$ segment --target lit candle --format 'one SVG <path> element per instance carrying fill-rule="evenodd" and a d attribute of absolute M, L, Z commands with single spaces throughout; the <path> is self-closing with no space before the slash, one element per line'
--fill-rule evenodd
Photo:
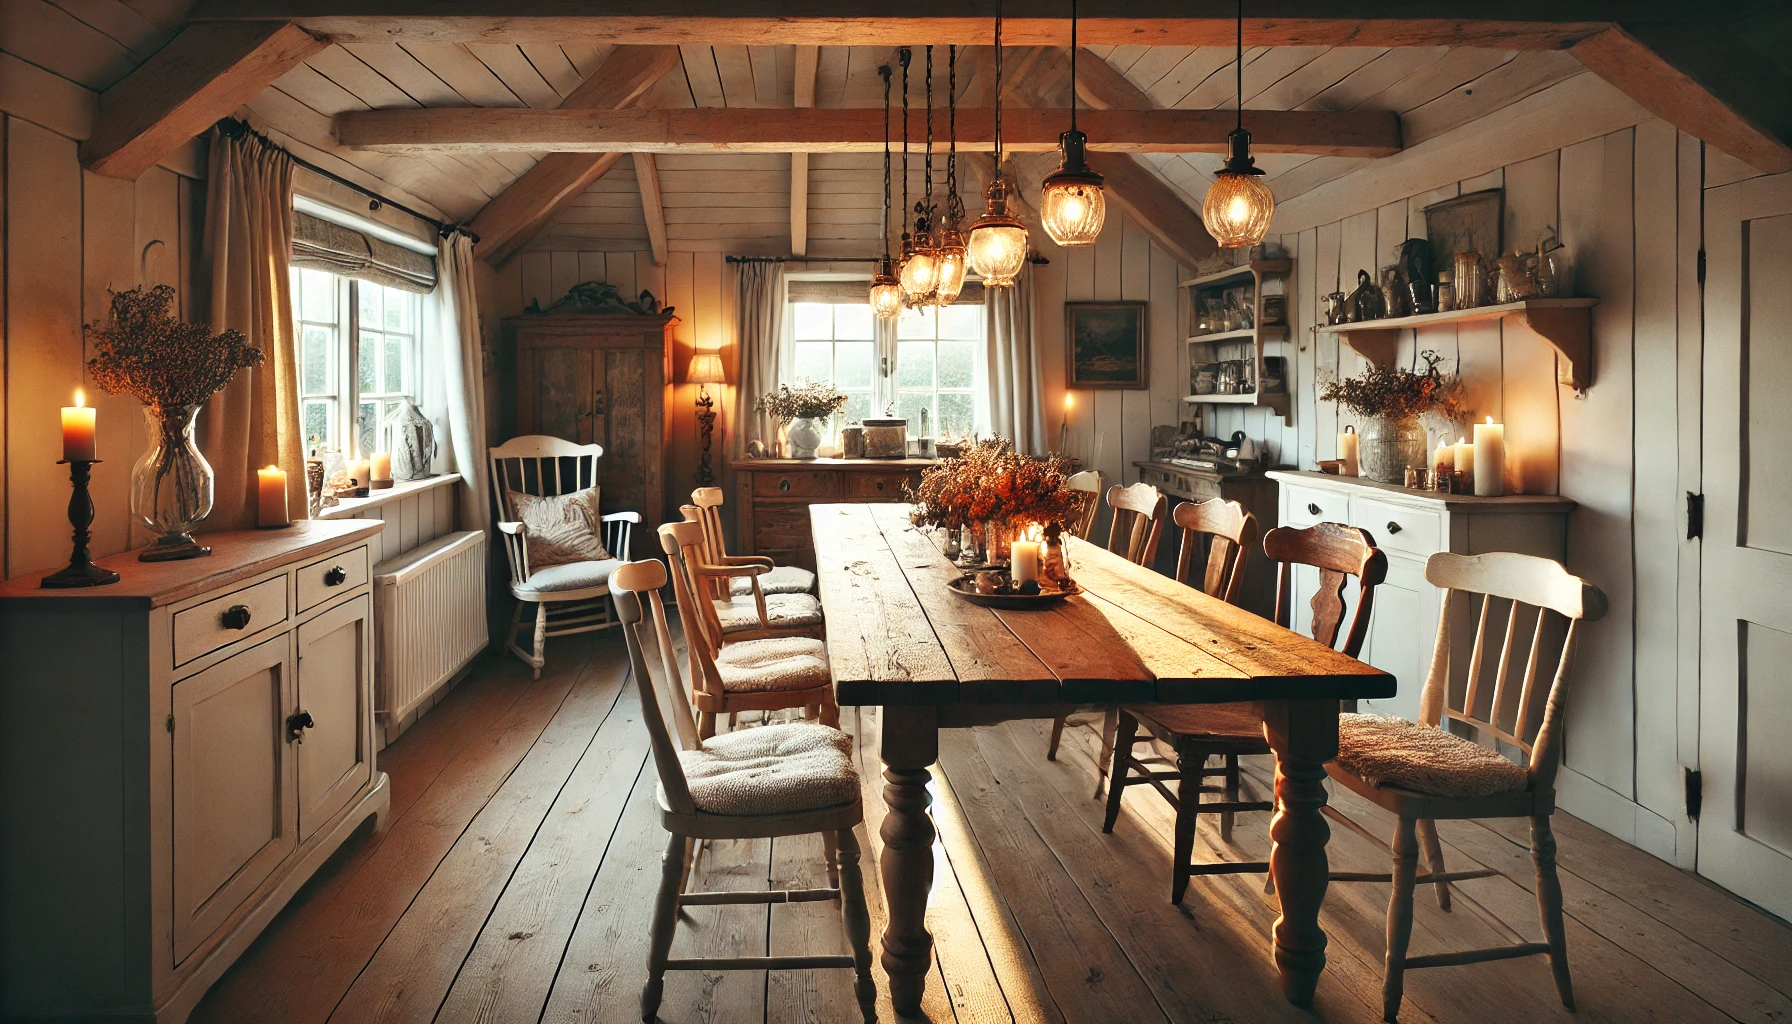
<path fill-rule="evenodd" d="M 351 478 L 352 485 L 359 490 L 370 486 L 370 461 L 363 459 L 349 461 L 346 468 L 348 474 Z"/>
<path fill-rule="evenodd" d="M 1016 584 L 1030 581 L 1037 581 L 1039 574 L 1040 543 L 1032 540 L 1016 540 L 1011 544 L 1010 555 L 1011 575 Z"/>
<path fill-rule="evenodd" d="M 96 409 L 84 406 L 84 393 L 77 388 L 74 406 L 61 408 L 61 421 L 63 437 L 63 460 L 70 461 L 96 461 L 95 443 Z"/>
<path fill-rule="evenodd" d="M 1435 469 L 1439 474 L 1453 472 L 1455 468 L 1455 446 L 1447 441 L 1447 436 L 1441 438 L 1433 459 Z"/>
<path fill-rule="evenodd" d="M 1455 465 L 1456 471 L 1465 474 L 1473 474 L 1475 466 L 1475 456 L 1474 445 L 1459 437 L 1459 441 L 1455 446 Z"/>
<path fill-rule="evenodd" d="M 1474 483 L 1474 493 L 1479 496 L 1497 496 L 1503 494 L 1503 481 L 1505 457 L 1503 424 L 1495 423 L 1490 415 L 1485 422 L 1473 425 L 1473 444 L 1477 466 Z"/>
<path fill-rule="evenodd" d="M 392 480 L 391 467 L 391 454 L 387 452 L 376 452 L 371 457 L 370 472 L 371 480 L 383 483 L 388 483 Z"/>
<path fill-rule="evenodd" d="M 1338 434 L 1338 454 L 1341 461 L 1340 476 L 1355 477 L 1360 476 L 1359 449 L 1359 437 L 1353 426 L 1347 426 L 1344 433 Z"/>
<path fill-rule="evenodd" d="M 275 466 L 271 465 L 258 471 L 258 523 L 262 528 L 290 526 L 287 501 L 287 474 Z"/>

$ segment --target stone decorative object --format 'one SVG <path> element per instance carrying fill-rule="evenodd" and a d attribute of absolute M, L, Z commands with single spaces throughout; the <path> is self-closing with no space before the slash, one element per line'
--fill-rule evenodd
<path fill-rule="evenodd" d="M 413 401 L 408 399 L 386 421 L 389 450 L 392 459 L 391 472 L 393 480 L 404 481 L 424 479 L 434 476 L 433 464 L 437 449 L 434 424 Z"/>

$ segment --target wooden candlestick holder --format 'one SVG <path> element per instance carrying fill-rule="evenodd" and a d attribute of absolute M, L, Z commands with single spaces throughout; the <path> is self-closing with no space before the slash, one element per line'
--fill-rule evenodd
<path fill-rule="evenodd" d="M 73 491 L 67 509 L 68 517 L 73 529 L 73 547 L 69 566 L 40 580 L 41 588 L 60 589 L 98 586 L 119 582 L 120 573 L 94 565 L 89 552 L 90 530 L 95 514 L 89 486 L 92 465 L 101 460 L 62 460 L 58 464 L 69 464 Z"/>

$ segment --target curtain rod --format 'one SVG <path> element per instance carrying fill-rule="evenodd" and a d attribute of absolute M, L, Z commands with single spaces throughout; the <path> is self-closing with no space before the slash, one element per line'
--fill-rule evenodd
<path fill-rule="evenodd" d="M 438 220 L 388 198 L 360 184 L 294 154 L 242 120 L 228 117 L 219 120 L 216 125 L 220 132 L 232 138 L 252 137 L 268 148 L 277 149 L 286 154 L 294 163 L 336 183 L 368 197 L 372 202 L 369 209 L 376 210 L 381 206 L 388 206 L 434 228 L 440 236 L 445 237 L 457 231 L 468 236 L 476 244 L 480 237 L 463 225 Z"/>
<path fill-rule="evenodd" d="M 879 257 L 775 257 L 726 255 L 725 262 L 733 264 L 760 263 L 817 262 L 824 263 L 880 263 Z M 1028 263 L 1035 265 L 1050 265 L 1050 260 L 1036 252 L 1028 256 Z"/>

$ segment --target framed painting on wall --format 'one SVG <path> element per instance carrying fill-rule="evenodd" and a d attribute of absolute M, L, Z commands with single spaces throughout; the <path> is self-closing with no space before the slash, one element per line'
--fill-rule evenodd
<path fill-rule="evenodd" d="M 1066 302 L 1065 306 L 1066 324 L 1066 387 L 1070 389 L 1103 389 L 1142 390 L 1148 388 L 1148 349 L 1145 332 L 1147 302 Z"/>

